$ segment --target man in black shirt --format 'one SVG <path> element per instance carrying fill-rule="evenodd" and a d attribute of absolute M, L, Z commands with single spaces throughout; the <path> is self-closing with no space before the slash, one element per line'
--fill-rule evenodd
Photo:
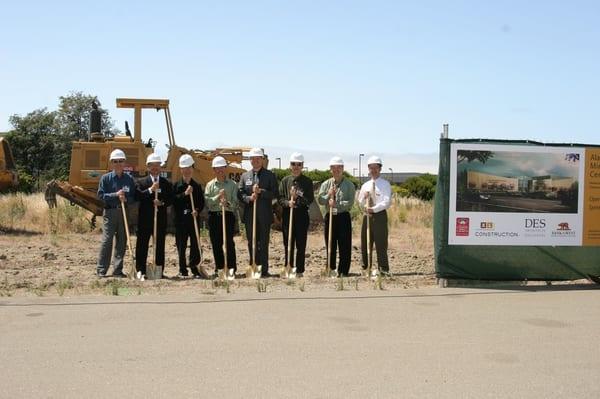
<path fill-rule="evenodd" d="M 205 198 L 202 187 L 192 179 L 194 160 L 189 154 L 183 154 L 179 160 L 179 167 L 181 168 L 182 178 L 174 184 L 174 207 L 176 234 L 176 242 L 179 258 L 179 276 L 184 277 L 188 276 L 186 260 L 186 253 L 188 237 L 190 241 L 190 255 L 189 266 L 195 278 L 201 278 L 201 271 L 198 267 L 201 260 L 199 244 L 196 238 L 194 226 L 194 217 L 198 222 L 198 216 L 204 207 Z M 193 196 L 194 200 L 195 210 L 192 206 L 190 196 Z"/>
<path fill-rule="evenodd" d="M 279 185 L 279 202 L 283 209 L 283 218 L 282 227 L 285 258 L 286 265 L 288 265 L 288 256 L 290 257 L 290 265 L 296 268 L 296 277 L 302 277 L 305 270 L 305 253 L 308 229 L 310 221 L 308 209 L 314 198 L 314 194 L 312 182 L 309 178 L 302 174 L 304 162 L 304 158 L 302 154 L 296 152 L 291 155 L 290 162 L 291 175 L 284 177 Z M 290 208 L 294 208 L 292 224 L 292 253 L 288 254 L 288 245 L 290 212 Z M 294 262 L 294 245 L 296 248 L 296 256 Z"/>
<path fill-rule="evenodd" d="M 139 202 L 138 222 L 136 248 L 136 258 L 137 278 L 140 279 L 146 275 L 146 265 L 148 252 L 149 240 L 154 233 L 154 217 L 155 207 L 157 207 L 157 236 L 155 237 L 154 258 L 153 263 L 157 266 L 161 266 L 164 272 L 165 258 L 165 244 L 167 221 L 167 207 L 171 205 L 173 200 L 173 189 L 171 183 L 165 178 L 160 176 L 161 164 L 161 157 L 157 154 L 150 154 L 147 158 L 147 164 L 149 171 L 148 176 L 138 180 L 136 186 L 136 198 Z M 158 199 L 154 200 L 157 194 Z"/>
<path fill-rule="evenodd" d="M 268 259 L 268 254 L 270 233 L 270 229 L 273 219 L 272 200 L 277 198 L 278 189 L 277 184 L 277 179 L 273 173 L 263 167 L 264 155 L 262 149 L 258 148 L 252 148 L 249 154 L 252 169 L 242 175 L 238 184 L 238 198 L 244 205 L 244 220 L 250 258 L 251 263 L 254 253 L 256 256 L 254 264 L 261 265 L 261 277 L 270 277 Z M 254 200 L 257 204 L 256 227 L 256 249 L 252 248 L 252 234 L 253 210 Z"/>

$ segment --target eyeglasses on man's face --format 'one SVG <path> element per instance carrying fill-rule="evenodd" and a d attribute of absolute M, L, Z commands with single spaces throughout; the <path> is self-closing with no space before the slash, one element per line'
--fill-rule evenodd
<path fill-rule="evenodd" d="M 123 163 L 126 161 L 123 159 L 116 159 L 111 161 L 113 162 L 111 163 Z"/>
<path fill-rule="evenodd" d="M 302 163 L 298 162 L 291 162 L 290 165 L 293 166 L 302 166 Z"/>

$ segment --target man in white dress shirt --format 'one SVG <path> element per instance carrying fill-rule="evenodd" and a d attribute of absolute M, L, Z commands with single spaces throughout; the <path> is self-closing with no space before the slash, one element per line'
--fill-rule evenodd
<path fill-rule="evenodd" d="M 368 160 L 368 168 L 371 179 L 365 182 L 362 186 L 359 193 L 359 203 L 364 212 L 361 233 L 361 241 L 362 263 L 363 269 L 367 269 L 369 263 L 367 248 L 367 217 L 370 217 L 370 252 L 372 261 L 373 247 L 374 243 L 377 254 L 377 265 L 380 273 L 385 276 L 390 275 L 387 251 L 388 249 L 388 233 L 387 214 L 386 210 L 390 207 L 392 194 L 390 183 L 381 177 L 382 161 L 380 157 L 376 156 L 371 156 Z"/>

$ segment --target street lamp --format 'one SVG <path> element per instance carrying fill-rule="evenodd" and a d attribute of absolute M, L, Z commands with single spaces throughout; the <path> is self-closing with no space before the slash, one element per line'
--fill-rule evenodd
<path fill-rule="evenodd" d="M 391 173 L 391 182 L 393 185 L 394 181 L 394 173 L 392 168 L 390 168 L 392 167 L 388 168 Z"/>
<path fill-rule="evenodd" d="M 359 165 L 358 170 L 359 176 L 359 183 L 362 184 L 361 166 L 361 160 L 364 155 L 365 154 L 361 153 L 359 155 Z"/>
<path fill-rule="evenodd" d="M 274 158 L 278 161 L 279 169 L 281 169 L 281 159 L 280 157 L 276 157 L 278 158 Z"/>

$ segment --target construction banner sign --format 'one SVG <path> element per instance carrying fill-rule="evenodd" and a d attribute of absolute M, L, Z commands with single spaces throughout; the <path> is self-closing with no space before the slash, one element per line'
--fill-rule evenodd
<path fill-rule="evenodd" d="M 564 280 L 600 278 L 600 146 L 588 144 L 554 144 L 534 142 L 526 140 L 458 139 L 441 138 L 440 143 L 440 163 L 435 195 L 434 220 L 433 228 L 436 273 L 437 277 L 482 280 Z"/>
<path fill-rule="evenodd" d="M 485 143 L 466 143 L 454 142 L 450 146 L 448 245 L 565 246 L 600 245 L 600 148 L 550 146 L 512 145 Z"/>
<path fill-rule="evenodd" d="M 583 245 L 593 245 L 600 246 L 600 148 L 587 148 L 585 153 L 586 157 L 585 166 L 584 191 L 584 207 L 583 211 L 584 216 L 583 223 Z"/>

